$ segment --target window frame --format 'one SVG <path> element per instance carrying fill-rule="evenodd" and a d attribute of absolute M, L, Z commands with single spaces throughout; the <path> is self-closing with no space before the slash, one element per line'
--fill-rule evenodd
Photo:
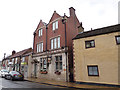
<path fill-rule="evenodd" d="M 50 42 L 50 48 L 51 50 L 60 48 L 60 36 L 50 39 L 51 44 Z"/>
<path fill-rule="evenodd" d="M 117 46 L 118 45 L 120 45 L 120 42 L 118 42 L 117 37 L 119 37 L 120 39 L 120 35 L 116 36 L 115 37 Z"/>
<path fill-rule="evenodd" d="M 38 35 L 40 38 L 43 34 L 43 29 L 41 27 L 38 31 Z"/>
<path fill-rule="evenodd" d="M 88 76 L 99 76 L 99 72 L 98 65 L 87 65 L 88 75 Z M 91 75 L 89 69 L 89 67 L 92 67 L 92 71 L 93 69 L 93 67 L 97 67 L 97 72 L 96 70 L 97 74 L 98 75 L 93 74 Z M 93 73 L 95 72 L 91 72 Z"/>
<path fill-rule="evenodd" d="M 58 71 L 63 69 L 63 65 L 62 58 L 59 58 L 63 56 L 62 55 L 58 55 L 60 56 L 55 56 L 55 70 Z M 58 68 L 56 68 L 56 63 L 58 63 Z M 62 64 L 62 69 L 61 67 Z M 57 59 L 56 60 L 56 58 L 57 58 Z"/>
<path fill-rule="evenodd" d="M 36 51 L 37 53 L 42 52 L 43 52 L 43 48 L 44 50 L 43 46 L 43 42 L 39 43 L 38 43 L 36 47 L 37 47 Z"/>
<path fill-rule="evenodd" d="M 88 40 L 86 41 L 85 42 L 85 47 L 86 49 L 90 48 L 94 48 L 95 46 L 95 40 Z M 94 46 L 91 45 L 91 42 L 93 41 L 94 42 Z M 87 46 L 88 42 L 90 46 L 88 48 Z"/>
<path fill-rule="evenodd" d="M 47 58 L 40 58 L 40 71 L 47 71 L 48 67 L 48 65 Z M 45 64 L 44 61 L 45 61 L 47 63 Z M 46 69 L 45 66 L 45 65 L 46 65 Z"/>
<path fill-rule="evenodd" d="M 53 31 L 58 29 L 58 20 L 56 20 L 56 21 L 52 23 L 52 29 Z"/>

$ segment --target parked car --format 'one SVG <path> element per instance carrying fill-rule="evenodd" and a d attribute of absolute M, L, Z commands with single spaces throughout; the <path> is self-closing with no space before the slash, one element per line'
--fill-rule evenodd
<path fill-rule="evenodd" d="M 2 69 L 0 72 L 0 77 L 5 77 L 5 75 L 9 73 L 9 71 L 5 69 Z"/>
<path fill-rule="evenodd" d="M 13 81 L 14 80 L 24 80 L 24 76 L 19 72 L 15 71 L 10 71 L 9 73 L 5 75 L 5 79 L 8 79 Z"/>

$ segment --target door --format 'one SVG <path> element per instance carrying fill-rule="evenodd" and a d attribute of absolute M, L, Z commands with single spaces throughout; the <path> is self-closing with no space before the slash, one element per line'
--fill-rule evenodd
<path fill-rule="evenodd" d="M 34 76 L 37 77 L 37 64 L 35 62 L 34 67 Z"/>
<path fill-rule="evenodd" d="M 27 74 L 28 69 L 27 71 L 28 67 L 26 64 L 24 67 L 24 77 L 27 77 L 28 72 Z"/>

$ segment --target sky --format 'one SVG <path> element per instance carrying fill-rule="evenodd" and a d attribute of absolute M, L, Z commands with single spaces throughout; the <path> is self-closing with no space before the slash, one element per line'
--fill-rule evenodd
<path fill-rule="evenodd" d="M 55 11 L 62 16 L 63 16 L 65 12 L 68 17 L 69 15 L 69 8 L 71 7 L 75 8 L 76 11 L 75 12 L 79 20 L 79 21 L 83 23 L 84 30 L 87 31 L 91 29 L 95 29 L 112 25 L 118 24 L 118 1 L 120 1 L 120 0 L 0 0 L 0 60 L 2 60 L 4 56 L 4 53 L 6 53 L 6 56 L 11 55 L 12 51 L 15 50 L 16 52 L 32 47 L 33 49 L 33 33 L 36 29 L 39 22 L 41 20 L 44 22 L 48 23 L 54 12 Z"/>

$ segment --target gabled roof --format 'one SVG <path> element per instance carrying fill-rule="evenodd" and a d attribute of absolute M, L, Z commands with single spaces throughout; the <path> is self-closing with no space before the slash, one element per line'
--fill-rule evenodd
<path fill-rule="evenodd" d="M 49 22 L 49 23 L 54 20 L 60 17 L 61 17 L 55 10 L 54 12 Z"/>
<path fill-rule="evenodd" d="M 93 30 L 84 32 L 79 34 L 74 38 L 73 39 L 73 40 L 83 38 L 94 36 L 105 34 L 115 32 L 120 32 L 120 24 L 116 24 L 118 25 L 114 25 L 106 27 L 100 28 Z"/>
<path fill-rule="evenodd" d="M 35 33 L 38 29 L 39 28 L 43 26 L 48 25 L 46 23 L 41 20 L 40 21 L 35 31 Z"/>

